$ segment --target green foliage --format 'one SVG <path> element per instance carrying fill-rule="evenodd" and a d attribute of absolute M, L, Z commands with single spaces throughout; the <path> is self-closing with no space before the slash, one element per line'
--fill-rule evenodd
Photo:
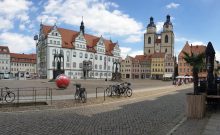
<path fill-rule="evenodd" d="M 203 53 L 197 54 L 191 53 L 191 55 L 185 52 L 183 52 L 184 56 L 184 61 L 185 59 L 186 63 L 190 64 L 190 66 L 192 66 L 193 77 L 194 81 L 194 94 L 198 94 L 198 74 L 200 70 L 201 69 L 203 68 L 205 64 L 204 65 L 205 54 Z"/>

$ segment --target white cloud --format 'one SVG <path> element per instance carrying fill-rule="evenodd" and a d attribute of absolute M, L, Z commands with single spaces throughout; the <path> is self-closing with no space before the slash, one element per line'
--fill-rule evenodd
<path fill-rule="evenodd" d="M 156 23 L 157 33 L 158 33 L 162 31 L 163 29 L 164 22 L 158 22 Z"/>
<path fill-rule="evenodd" d="M 167 9 L 175 8 L 179 8 L 177 7 L 181 5 L 173 2 L 167 5 L 166 6 Z"/>
<path fill-rule="evenodd" d="M 133 56 L 139 55 L 143 55 L 143 51 L 141 50 L 133 50 L 132 48 L 128 47 L 120 47 L 121 51 L 121 56 L 123 59 L 126 58 L 127 54 L 129 56 L 135 57 Z"/>
<path fill-rule="evenodd" d="M 11 21 L 8 20 L 1 17 L 0 18 L 0 30 L 2 30 L 6 31 L 13 28 L 14 27 Z"/>
<path fill-rule="evenodd" d="M 138 35 L 130 35 L 126 40 L 125 38 L 125 42 L 129 43 L 140 42 L 142 40 L 140 36 Z"/>
<path fill-rule="evenodd" d="M 0 10 L 1 8 L 0 16 L 0 20 L 3 20 L 8 23 L 5 24 L 11 24 L 9 25 L 3 25 L 1 29 L 5 31 L 6 30 L 12 29 L 14 24 L 14 19 L 16 19 L 23 22 L 28 23 L 29 21 L 28 11 L 32 4 L 33 3 L 27 0 L 1 0 L 0 3 Z"/>
<path fill-rule="evenodd" d="M 215 52 L 216 54 L 215 53 L 216 60 L 220 61 L 220 51 L 215 50 Z"/>
<path fill-rule="evenodd" d="M 19 27 L 20 30 L 24 30 L 25 29 L 25 25 L 24 24 L 20 24 Z"/>
<path fill-rule="evenodd" d="M 194 41 L 188 44 L 197 45 L 206 45 L 204 42 L 200 41 Z"/>
<path fill-rule="evenodd" d="M 0 40 L 4 46 L 5 45 L 8 46 L 10 50 L 10 52 L 17 53 L 27 53 L 34 52 L 35 54 L 35 40 L 34 42 L 33 37 L 27 36 L 20 34 L 7 32 L 5 33 L 0 34 Z"/>
<path fill-rule="evenodd" d="M 141 32 L 144 28 L 142 24 L 143 23 L 138 22 L 133 18 L 132 18 L 127 14 L 124 13 L 117 8 L 119 7 L 116 3 L 103 1 L 104 0 L 68 0 L 64 1 L 58 0 L 50 0 L 44 5 L 44 10 L 40 16 L 39 15 L 37 19 L 40 23 L 41 18 L 44 24 L 45 23 L 50 24 L 56 20 L 61 23 L 64 23 L 72 25 L 79 26 L 83 15 L 84 25 L 85 23 L 85 28 L 90 30 L 94 33 L 99 33 L 103 35 L 108 34 L 119 36 L 130 36 L 132 35 L 136 37 L 141 36 L 142 36 L 142 32 Z M 137 37 L 136 40 L 138 39 Z"/>

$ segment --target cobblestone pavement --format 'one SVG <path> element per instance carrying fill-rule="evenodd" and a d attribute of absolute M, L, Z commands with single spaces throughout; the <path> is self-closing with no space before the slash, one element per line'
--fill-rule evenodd
<path fill-rule="evenodd" d="M 185 90 L 181 90 L 168 93 L 162 95 L 146 97 L 146 98 L 139 100 L 131 100 L 120 102 L 102 104 L 70 108 L 60 109 L 42 110 L 34 111 L 12 112 L 0 112 L 0 129 L 1 135 L 11 135 L 15 134 L 30 135 L 62 135 L 60 134 L 67 135 L 117 135 L 164 135 L 167 133 L 183 118 L 185 110 L 185 93 L 193 91 L 190 89 Z"/>

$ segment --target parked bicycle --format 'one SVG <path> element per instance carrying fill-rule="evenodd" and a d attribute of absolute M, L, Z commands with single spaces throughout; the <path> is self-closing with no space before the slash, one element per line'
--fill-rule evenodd
<path fill-rule="evenodd" d="M 15 99 L 15 95 L 11 90 L 10 92 L 8 87 L 4 87 L 6 88 L 1 88 L 1 90 L 0 101 L 4 100 L 8 103 L 10 103 L 14 101 Z"/>
<path fill-rule="evenodd" d="M 133 96 L 132 95 L 132 89 L 130 88 L 131 84 L 132 83 L 125 82 L 124 83 L 113 85 L 109 85 L 109 86 L 106 90 L 106 92 L 105 90 L 107 96 L 108 96 L 119 95 L 117 96 L 125 95 L 129 97 Z"/>
<path fill-rule="evenodd" d="M 75 96 L 74 94 L 75 100 L 82 100 L 83 103 L 85 103 L 87 99 L 87 93 L 85 88 L 81 88 L 81 84 L 74 84 L 75 88 L 76 86 Z"/>

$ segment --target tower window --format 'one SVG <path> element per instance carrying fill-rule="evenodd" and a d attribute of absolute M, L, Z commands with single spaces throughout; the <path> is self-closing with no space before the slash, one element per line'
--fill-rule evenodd
<path fill-rule="evenodd" d="M 168 43 L 168 35 L 166 35 L 165 38 L 165 43 Z"/>
<path fill-rule="evenodd" d="M 151 37 L 148 37 L 148 44 L 151 44 Z"/>

